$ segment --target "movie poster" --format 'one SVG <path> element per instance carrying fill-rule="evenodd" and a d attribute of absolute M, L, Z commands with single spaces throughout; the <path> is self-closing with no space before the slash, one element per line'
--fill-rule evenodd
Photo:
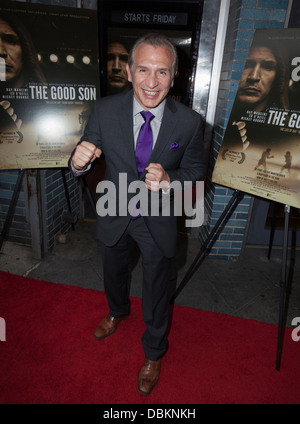
<path fill-rule="evenodd" d="M 282 29 L 270 30 L 256 30 L 241 79 L 224 138 L 216 163 L 212 178 L 213 182 L 281 203 L 300 208 L 300 202 L 300 29 Z"/>
<path fill-rule="evenodd" d="M 0 169 L 41 168 L 65 167 L 72 151 L 81 137 L 93 102 L 99 95 L 98 31 L 96 11 L 74 8 L 6 2 L 1 1 L 0 12 L 0 32 L 2 51 L 0 63 Z"/>

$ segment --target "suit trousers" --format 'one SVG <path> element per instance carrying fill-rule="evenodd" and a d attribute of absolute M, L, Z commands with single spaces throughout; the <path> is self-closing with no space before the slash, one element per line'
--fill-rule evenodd
<path fill-rule="evenodd" d="M 130 313 L 129 284 L 129 265 L 135 245 L 137 244 L 141 253 L 142 261 L 143 278 L 142 293 L 142 304 L 143 316 L 146 329 L 142 337 L 142 344 L 146 358 L 153 360 L 157 360 L 164 354 L 167 349 L 167 331 L 169 315 L 170 287 L 171 259 L 164 256 L 150 234 L 143 218 L 142 216 L 137 219 L 131 220 L 126 230 L 117 244 L 111 247 L 102 245 L 102 253 L 104 284 L 105 291 L 111 315 L 117 317 Z"/>

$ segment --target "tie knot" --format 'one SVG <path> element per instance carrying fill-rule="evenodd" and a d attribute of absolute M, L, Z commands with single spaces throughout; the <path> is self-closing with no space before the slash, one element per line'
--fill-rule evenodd
<path fill-rule="evenodd" d="M 141 114 L 146 122 L 150 122 L 153 117 L 154 119 L 154 115 L 149 111 L 142 111 Z"/>

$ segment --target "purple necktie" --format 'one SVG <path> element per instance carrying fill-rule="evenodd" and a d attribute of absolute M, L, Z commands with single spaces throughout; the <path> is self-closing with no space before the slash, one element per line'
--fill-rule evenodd
<path fill-rule="evenodd" d="M 152 130 L 150 125 L 150 121 L 155 117 L 151 112 L 147 111 L 142 111 L 141 114 L 145 121 L 141 126 L 137 141 L 136 148 L 136 152 L 135 152 L 137 168 L 139 176 L 142 174 L 149 159 L 151 155 L 153 146 L 153 139 Z"/>

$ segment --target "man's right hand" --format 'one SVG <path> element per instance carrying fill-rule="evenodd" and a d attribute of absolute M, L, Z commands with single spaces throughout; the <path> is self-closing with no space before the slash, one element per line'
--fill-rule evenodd
<path fill-rule="evenodd" d="M 72 164 L 75 170 L 83 170 L 87 167 L 86 166 L 93 162 L 95 159 L 100 157 L 102 153 L 102 150 L 98 148 L 92 143 L 84 141 L 83 142 L 79 144 L 76 148 L 76 149 L 72 158 Z"/>

